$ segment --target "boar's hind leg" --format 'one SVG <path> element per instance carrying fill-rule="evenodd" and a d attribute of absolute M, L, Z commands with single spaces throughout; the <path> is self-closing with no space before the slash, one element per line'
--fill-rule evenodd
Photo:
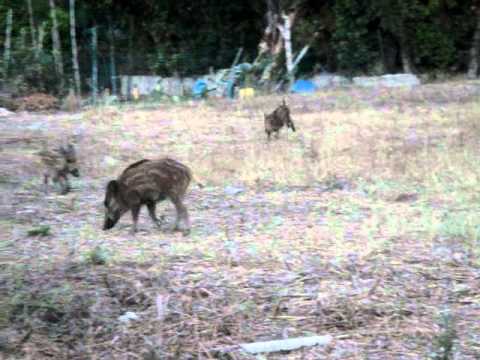
<path fill-rule="evenodd" d="M 63 176 L 62 175 L 59 179 L 60 184 L 61 188 L 61 194 L 64 195 L 71 191 L 71 187 L 67 177 Z"/>
<path fill-rule="evenodd" d="M 134 234 L 137 232 L 137 228 L 138 220 L 141 206 L 140 204 L 136 204 L 131 207 L 131 211 L 133 223 L 131 231 L 132 234 Z"/>
<path fill-rule="evenodd" d="M 48 194 L 48 186 L 49 176 L 46 172 L 46 174 L 44 174 L 44 179 L 43 183 L 44 183 L 43 189 L 45 194 Z"/>
<path fill-rule="evenodd" d="M 160 227 L 163 220 L 163 216 L 161 216 L 159 220 L 156 215 L 156 205 L 154 202 L 150 202 L 146 204 L 148 205 L 147 206 L 149 214 L 154 223 L 159 227 Z"/>
<path fill-rule="evenodd" d="M 290 127 L 294 133 L 296 130 L 295 126 L 293 122 L 293 121 L 290 121 Z"/>
<path fill-rule="evenodd" d="M 182 231 L 185 235 L 190 233 L 190 226 L 188 210 L 187 209 L 183 203 L 183 201 L 182 197 L 178 196 L 173 196 L 172 195 L 171 200 L 175 206 L 176 210 L 176 221 L 174 230 Z"/>

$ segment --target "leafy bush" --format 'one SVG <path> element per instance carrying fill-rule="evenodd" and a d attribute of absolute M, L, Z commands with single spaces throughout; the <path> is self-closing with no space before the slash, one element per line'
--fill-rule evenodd
<path fill-rule="evenodd" d="M 417 64 L 423 67 L 444 70 L 448 68 L 452 64 L 455 59 L 455 48 L 454 41 L 451 35 L 433 23 L 419 23 L 416 28 L 415 36 L 413 41 L 414 45 L 416 58 L 415 59 Z"/>
<path fill-rule="evenodd" d="M 371 44 L 376 43 L 370 38 L 371 34 L 368 29 L 368 15 L 366 11 L 367 5 L 363 0 L 340 0 L 335 3 L 334 10 L 336 21 L 336 28 L 334 34 L 333 39 L 336 44 L 336 50 L 338 65 L 339 69 L 352 75 L 356 73 L 366 72 L 370 64 L 377 54 L 372 48 Z"/>

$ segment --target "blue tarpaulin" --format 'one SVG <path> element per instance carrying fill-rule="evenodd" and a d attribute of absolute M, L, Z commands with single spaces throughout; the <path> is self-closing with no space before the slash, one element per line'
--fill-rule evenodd
<path fill-rule="evenodd" d="M 200 98 L 204 96 L 204 95 L 207 91 L 207 85 L 206 81 L 200 79 L 195 82 L 195 83 L 192 90 L 195 98 Z"/>
<path fill-rule="evenodd" d="M 306 80 L 298 80 L 292 85 L 291 90 L 294 93 L 312 93 L 316 91 L 317 90 L 315 85 L 313 82 Z"/>

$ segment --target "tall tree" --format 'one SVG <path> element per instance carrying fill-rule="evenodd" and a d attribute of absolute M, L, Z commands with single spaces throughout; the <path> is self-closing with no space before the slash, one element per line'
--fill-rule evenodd
<path fill-rule="evenodd" d="M 13 18 L 13 10 L 9 9 L 7 13 L 6 24 L 5 44 L 4 45 L 4 62 L 3 67 L 4 79 L 7 80 L 8 73 L 11 56 L 11 45 Z"/>
<path fill-rule="evenodd" d="M 283 48 L 283 43 L 279 27 L 281 19 L 281 13 L 280 4 L 278 0 L 267 0 L 266 16 L 265 14 L 267 22 L 262 39 L 259 45 L 258 53 L 260 58 L 263 55 L 267 54 L 271 56 L 275 56 L 280 54 Z"/>
<path fill-rule="evenodd" d="M 291 37 L 291 25 L 295 17 L 295 12 L 291 12 L 290 14 L 282 13 L 283 24 L 279 24 L 278 27 L 283 39 L 285 51 L 287 75 L 291 86 L 294 83 L 293 65 L 292 42 Z"/>
<path fill-rule="evenodd" d="M 69 3 L 70 27 L 70 32 L 72 51 L 72 60 L 74 75 L 74 82 L 76 95 L 80 95 L 81 89 L 81 85 L 79 65 L 78 58 L 77 41 L 76 30 L 75 5 L 75 0 L 70 0 Z"/>
<path fill-rule="evenodd" d="M 134 17 L 130 15 L 128 18 L 128 37 L 127 70 L 129 76 L 127 83 L 127 91 L 128 97 L 130 100 L 132 89 L 132 78 L 134 67 L 134 58 L 133 60 L 134 44 L 133 46 L 134 40 L 135 22 Z"/>
<path fill-rule="evenodd" d="M 110 69 L 111 82 L 112 90 L 112 94 L 115 95 L 117 94 L 117 80 L 116 73 L 115 50 L 115 37 L 112 19 L 110 15 L 108 19 L 109 33 L 109 47 Z"/>
<path fill-rule="evenodd" d="M 476 21 L 476 25 L 471 45 L 469 55 L 469 61 L 468 72 L 467 74 L 469 78 L 476 78 L 478 75 L 479 66 L 480 46 L 480 1 L 477 0 L 472 7 L 472 11 L 475 16 Z"/>
<path fill-rule="evenodd" d="M 49 0 L 50 12 L 52 23 L 52 33 L 53 53 L 57 75 L 59 79 L 60 83 L 59 90 L 62 91 L 64 90 L 64 75 L 63 60 L 61 46 L 59 31 L 57 18 L 56 13 L 56 6 L 54 0 Z"/>
<path fill-rule="evenodd" d="M 266 12 L 265 16 L 267 23 L 262 38 L 258 47 L 258 55 L 256 61 L 260 61 L 266 57 L 271 59 L 271 64 L 265 68 L 262 78 L 267 81 L 271 81 L 274 69 L 280 70 L 278 73 L 283 73 L 279 68 L 282 51 L 285 50 L 285 61 L 286 73 L 290 83 L 293 83 L 294 77 L 293 78 L 294 63 L 292 45 L 292 40 L 291 36 L 293 27 L 303 2 L 299 1 L 266 0 Z"/>
<path fill-rule="evenodd" d="M 369 19 L 366 0 L 337 0 L 334 5 L 335 29 L 333 36 L 333 41 L 336 46 L 336 60 L 339 69 L 351 75 L 367 72 L 373 61 L 372 41 L 368 29 Z"/>
<path fill-rule="evenodd" d="M 412 73 L 413 67 L 410 55 L 410 43 L 406 23 L 411 16 L 411 14 L 415 14 L 417 9 L 415 8 L 416 0 L 374 0 L 372 6 L 377 15 L 380 20 L 380 27 L 394 38 L 397 40 L 397 45 L 400 56 L 402 71 L 405 73 Z M 378 47 L 384 47 L 381 42 Z M 380 41 L 383 41 L 380 36 Z"/>
<path fill-rule="evenodd" d="M 92 96 L 92 100 L 94 104 L 97 102 L 98 94 L 98 71 L 97 50 L 98 46 L 97 29 L 95 25 L 91 30 L 91 42 L 92 64 L 92 75 L 91 82 Z"/>
<path fill-rule="evenodd" d="M 34 17 L 32 4 L 32 0 L 26 0 L 27 2 L 27 7 L 29 18 L 30 32 L 31 36 L 31 40 L 35 58 L 38 59 L 38 47 L 37 42 L 36 27 Z"/>

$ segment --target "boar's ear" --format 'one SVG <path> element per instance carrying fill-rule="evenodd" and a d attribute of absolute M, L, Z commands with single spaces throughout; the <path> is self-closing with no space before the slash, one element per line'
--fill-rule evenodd
<path fill-rule="evenodd" d="M 119 186 L 118 181 L 114 180 L 112 180 L 108 183 L 107 188 L 107 193 L 114 195 L 118 193 L 119 189 Z"/>

